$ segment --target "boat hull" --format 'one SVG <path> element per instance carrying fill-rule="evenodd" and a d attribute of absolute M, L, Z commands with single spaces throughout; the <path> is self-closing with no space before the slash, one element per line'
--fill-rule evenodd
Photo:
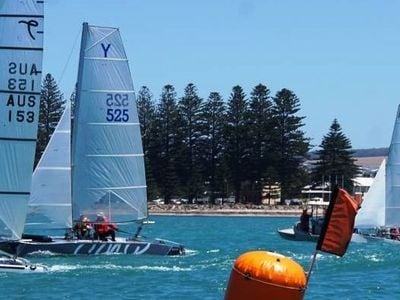
<path fill-rule="evenodd" d="M 36 273 L 45 272 L 48 270 L 46 266 L 40 265 L 32 264 L 27 261 L 23 259 L 15 258 L 1 258 L 0 261 L 0 272 L 15 273 Z"/>
<path fill-rule="evenodd" d="M 354 233 L 352 237 L 352 241 L 359 242 L 359 241 L 368 242 L 383 242 L 393 244 L 400 244 L 400 240 L 398 239 L 393 239 L 389 237 L 380 236 L 372 234 Z"/>
<path fill-rule="evenodd" d="M 132 240 L 121 238 L 117 238 L 116 241 L 84 240 L 80 240 L 76 239 L 72 240 L 68 240 L 61 238 L 51 238 L 51 241 L 40 241 L 29 239 L 22 239 L 18 241 L 7 242 L 0 245 L 0 249 L 14 255 L 22 257 L 29 254 L 48 253 L 62 255 L 88 255 L 111 254 L 127 254 L 138 255 L 142 254 L 157 255 L 184 255 L 184 250 L 183 246 L 168 241 L 160 240 L 154 240 L 150 241 L 142 240 Z"/>
<path fill-rule="evenodd" d="M 294 228 L 288 228 L 286 229 L 279 229 L 278 232 L 281 237 L 288 240 L 297 241 L 306 241 L 315 242 L 319 239 L 319 235 L 315 235 L 308 232 L 301 231 Z"/>

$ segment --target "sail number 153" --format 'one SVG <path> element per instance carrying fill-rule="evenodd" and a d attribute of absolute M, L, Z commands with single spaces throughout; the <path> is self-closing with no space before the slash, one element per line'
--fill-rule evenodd
<path fill-rule="evenodd" d="M 107 93 L 106 103 L 107 107 L 106 120 L 109 122 L 128 122 L 129 120 L 129 111 L 128 107 L 129 105 L 129 101 L 128 94 L 122 94 L 118 93 L 114 94 L 109 93 L 108 95 Z"/>

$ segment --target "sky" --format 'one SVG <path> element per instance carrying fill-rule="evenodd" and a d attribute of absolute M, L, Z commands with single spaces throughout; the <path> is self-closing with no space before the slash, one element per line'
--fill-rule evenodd
<path fill-rule="evenodd" d="M 155 99 L 159 99 L 163 85 L 172 84 L 180 98 L 187 83 L 193 83 L 197 86 L 200 96 L 206 99 L 210 92 L 219 92 L 227 101 L 234 85 L 241 85 L 248 96 L 254 86 L 261 83 L 270 88 L 272 97 L 283 88 L 291 89 L 300 100 L 300 110 L 298 114 L 305 117 L 303 130 L 313 146 L 318 147 L 336 117 L 354 149 L 389 147 L 397 109 L 400 102 L 399 84 L 400 76 L 400 20 L 398 16 L 400 1 L 390 0 L 331 0 L 327 1 L 313 0 L 198 0 L 46 0 L 45 11 L 44 74 L 51 73 L 68 99 L 76 82 L 82 23 L 120 28 L 129 62 L 136 91 L 144 85 L 149 87 Z"/>

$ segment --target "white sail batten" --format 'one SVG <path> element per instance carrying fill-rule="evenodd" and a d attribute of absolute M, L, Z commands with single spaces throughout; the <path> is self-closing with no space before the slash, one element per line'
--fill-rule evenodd
<path fill-rule="evenodd" d="M 70 228 L 72 224 L 71 199 L 71 174 L 70 161 L 71 133 L 70 129 L 71 125 L 71 116 L 70 105 L 67 105 L 61 118 L 33 174 L 32 183 L 31 194 L 29 206 L 33 212 L 47 219 L 46 227 L 53 228 Z"/>
<path fill-rule="evenodd" d="M 28 205 L 37 134 L 39 114 L 43 48 L 43 32 L 44 12 L 43 1 L 35 0 L 1 0 L 0 5 L 0 71 L 0 133 L 0 231 L 0 239 L 19 239 L 23 231 Z"/>
<path fill-rule="evenodd" d="M 376 175 L 372 184 L 365 196 L 361 208 L 357 214 L 355 223 L 356 227 L 361 227 L 370 228 L 384 226 L 385 224 L 385 211 L 383 208 L 385 205 L 385 191 L 386 169 L 386 159 L 384 159 L 381 164 Z"/>
<path fill-rule="evenodd" d="M 118 29 L 114 28 L 89 26 L 84 24 L 81 48 L 81 56 L 79 68 L 77 96 L 72 147 L 72 204 L 73 220 L 78 219 L 81 214 L 90 215 L 100 211 L 111 213 L 113 221 L 138 220 L 147 218 L 147 203 L 144 161 L 140 130 L 132 79 L 127 59 L 120 34 Z"/>
<path fill-rule="evenodd" d="M 386 171 L 386 192 L 385 215 L 385 225 L 389 226 L 393 225 L 398 227 L 400 224 L 400 158 L 400 105 L 397 111 L 393 133 L 391 143 L 389 149 Z"/>

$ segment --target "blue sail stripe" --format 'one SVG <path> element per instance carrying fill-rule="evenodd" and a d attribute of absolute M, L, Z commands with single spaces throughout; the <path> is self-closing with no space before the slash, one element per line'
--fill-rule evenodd
<path fill-rule="evenodd" d="M 0 17 L 11 18 L 15 17 L 16 18 L 44 18 L 44 15 L 31 15 L 17 14 L 13 15 L 15 14 L 0 14 Z"/>
<path fill-rule="evenodd" d="M 99 93 L 133 93 L 134 95 L 134 90 L 102 90 L 86 89 L 82 89 L 82 92 Z"/>
<path fill-rule="evenodd" d="M 16 192 L 4 191 L 0 191 L 0 194 L 3 195 L 8 195 L 6 194 L 11 195 L 30 195 L 30 192 Z"/>
<path fill-rule="evenodd" d="M 5 90 L 0 90 L 0 93 L 11 94 L 19 94 L 36 95 L 41 95 L 41 93 L 40 92 L 36 92 L 22 91 Z"/>
<path fill-rule="evenodd" d="M 130 189 L 136 189 L 145 188 L 148 186 L 144 185 L 142 186 L 134 186 L 118 187 L 111 187 L 95 188 L 88 188 L 88 190 L 113 190 Z"/>
<path fill-rule="evenodd" d="M 32 142 L 37 142 L 37 139 L 35 138 L 16 138 L 4 137 L 0 137 L 0 141 L 15 141 Z"/>
<path fill-rule="evenodd" d="M 26 51 L 24 50 L 35 51 L 43 51 L 43 47 L 18 47 L 4 46 L 0 46 L 0 50 L 21 50 Z"/>

